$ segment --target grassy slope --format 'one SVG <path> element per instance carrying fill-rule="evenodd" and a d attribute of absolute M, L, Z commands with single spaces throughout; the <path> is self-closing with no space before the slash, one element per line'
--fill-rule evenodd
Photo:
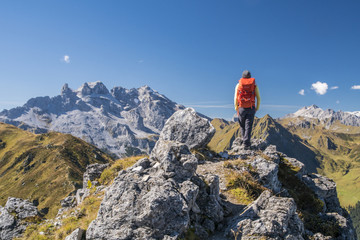
<path fill-rule="evenodd" d="M 360 127 L 351 127 L 343 125 L 337 122 L 328 129 L 323 125 L 316 122 L 311 122 L 310 127 L 306 128 L 297 126 L 289 126 L 289 122 L 296 121 L 291 119 L 285 119 L 280 121 L 289 131 L 304 139 L 318 151 L 318 155 L 322 156 L 320 172 L 334 180 L 337 184 L 338 195 L 342 206 L 354 205 L 360 198 Z"/>
<path fill-rule="evenodd" d="M 82 176 L 87 164 L 96 163 L 101 163 L 112 162 L 111 158 L 96 148 L 79 139 L 68 134 L 64 134 L 52 132 L 46 134 L 36 135 L 7 124 L 0 123 L 0 205 L 4 205 L 9 196 L 39 201 L 38 209 L 49 209 L 48 217 L 53 217 L 57 212 L 60 206 L 59 201 L 76 189 L 76 186 L 82 186 Z"/>

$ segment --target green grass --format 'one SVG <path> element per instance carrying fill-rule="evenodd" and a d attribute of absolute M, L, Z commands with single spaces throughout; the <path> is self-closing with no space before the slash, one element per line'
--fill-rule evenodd
<path fill-rule="evenodd" d="M 266 188 L 256 181 L 252 173 L 252 167 L 241 160 L 236 160 L 234 161 L 228 161 L 224 163 L 224 167 L 226 168 L 226 172 L 225 176 L 226 186 L 228 190 L 225 192 L 235 203 L 247 205 L 257 199 L 260 195 Z M 249 170 L 241 172 L 234 170 L 240 166 L 243 166 Z"/>
<path fill-rule="evenodd" d="M 113 161 L 111 158 L 93 146 L 83 141 L 68 134 L 63 134 L 54 132 L 38 135 L 22 130 L 11 125 L 0 123 L 0 138 L 4 144 L 6 143 L 5 147 L 0 149 L 0 205 L 4 205 L 10 196 L 19 198 L 39 201 L 38 209 L 49 209 L 46 217 L 50 218 L 55 216 L 60 206 L 60 200 L 64 198 L 78 187 L 82 186 L 82 177 L 87 165 L 93 163 L 104 163 Z"/>

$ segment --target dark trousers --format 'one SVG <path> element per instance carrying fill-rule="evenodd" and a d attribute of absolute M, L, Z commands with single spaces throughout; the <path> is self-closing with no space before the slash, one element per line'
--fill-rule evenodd
<path fill-rule="evenodd" d="M 242 140 L 243 143 L 246 147 L 250 147 L 251 143 L 250 142 L 252 129 L 255 113 L 256 112 L 255 108 L 239 108 L 238 110 L 239 112 L 238 119 L 240 126 L 241 130 Z"/>

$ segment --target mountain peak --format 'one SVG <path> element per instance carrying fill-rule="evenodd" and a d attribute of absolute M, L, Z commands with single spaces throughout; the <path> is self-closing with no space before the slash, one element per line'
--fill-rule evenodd
<path fill-rule="evenodd" d="M 65 95 L 71 92 L 73 92 L 69 87 L 67 83 L 65 83 L 62 88 L 61 91 L 61 95 Z"/>
<path fill-rule="evenodd" d="M 312 105 L 304 108 L 309 109 L 319 109 L 321 108 L 316 105 L 314 104 Z"/>
<path fill-rule="evenodd" d="M 77 90 L 80 94 L 84 96 L 94 94 L 109 94 L 109 92 L 105 85 L 100 81 L 95 81 L 97 82 L 86 82 Z"/>

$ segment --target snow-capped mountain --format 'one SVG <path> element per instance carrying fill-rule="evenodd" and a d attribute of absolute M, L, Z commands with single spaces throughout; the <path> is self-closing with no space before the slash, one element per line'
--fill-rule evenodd
<path fill-rule="evenodd" d="M 328 125 L 333 123 L 338 120 L 339 121 L 343 124 L 345 125 L 356 126 L 360 126 L 360 111 L 354 112 L 349 112 L 337 111 L 337 112 L 331 109 L 324 110 L 315 105 L 310 105 L 312 106 L 306 106 L 300 109 L 294 113 L 286 115 L 282 118 L 292 118 L 296 117 L 313 118 L 317 119 L 321 121 L 327 122 Z"/>
<path fill-rule="evenodd" d="M 114 87 L 110 92 L 102 82 L 94 82 L 92 83 L 84 83 L 79 89 L 75 90 L 70 89 L 66 83 L 61 90 L 61 95 L 53 97 L 38 97 L 30 99 L 24 106 L 11 109 L 0 112 L 0 121 L 18 126 L 24 129 L 39 133 L 41 132 L 56 131 L 64 133 L 68 133 L 81 138 L 88 142 L 118 155 L 124 154 L 131 150 L 141 149 L 148 152 L 152 147 L 154 143 L 154 139 L 160 132 L 164 125 L 166 120 L 176 111 L 185 107 L 169 100 L 168 98 L 147 86 L 144 86 L 137 89 L 126 89 L 122 87 Z"/>

